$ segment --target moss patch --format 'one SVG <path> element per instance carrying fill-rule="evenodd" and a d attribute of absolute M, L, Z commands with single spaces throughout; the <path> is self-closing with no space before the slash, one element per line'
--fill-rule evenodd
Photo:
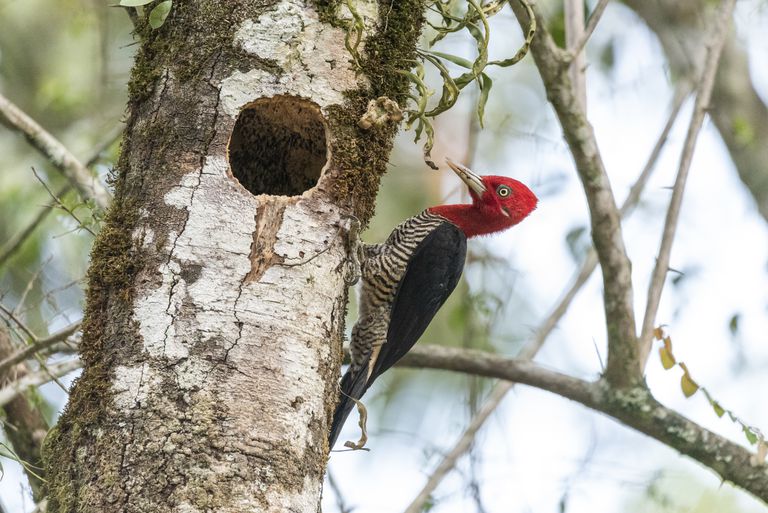
<path fill-rule="evenodd" d="M 416 51 L 424 20 L 424 3 L 419 0 L 399 0 L 395 2 L 381 0 L 379 4 L 379 24 L 374 33 L 366 38 L 361 64 L 361 71 L 369 79 L 371 86 L 347 93 L 346 105 L 329 109 L 329 127 L 334 137 L 333 154 L 333 164 L 340 172 L 335 184 L 340 203 L 352 203 L 354 213 L 365 227 L 373 215 L 381 178 L 386 171 L 386 166 L 398 126 L 393 124 L 364 130 L 358 127 L 358 120 L 366 112 L 368 101 L 385 95 L 402 106 L 406 101 L 411 84 L 399 71 L 411 69 L 417 56 Z M 346 21 L 337 19 L 336 14 L 342 2 L 338 0 L 314 0 L 322 20 L 335 26 L 346 27 Z"/>

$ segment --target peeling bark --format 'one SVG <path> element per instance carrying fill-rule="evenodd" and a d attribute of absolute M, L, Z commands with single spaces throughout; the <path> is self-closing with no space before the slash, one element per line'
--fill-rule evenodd
<path fill-rule="evenodd" d="M 94 246 L 81 348 L 85 371 L 72 390 L 69 406 L 45 443 L 51 512 L 74 511 L 179 512 L 317 511 L 327 455 L 327 430 L 336 400 L 346 299 L 346 231 L 351 213 L 367 223 L 396 128 L 391 125 L 364 132 L 356 126 L 369 101 L 383 95 L 402 101 L 408 85 L 394 70 L 409 68 L 422 18 L 416 2 L 386 3 L 388 24 L 377 24 L 377 3 L 360 1 L 359 13 L 367 13 L 363 69 L 353 69 L 345 45 L 344 14 L 333 3 L 312 5 L 298 0 L 259 2 L 242 0 L 222 6 L 217 2 L 175 2 L 170 17 L 158 32 L 141 25 L 143 40 L 131 81 L 131 111 L 116 181 L 115 202 Z M 237 135 L 248 156 L 232 150 L 231 137 L 241 111 L 259 101 L 278 102 L 291 97 L 295 115 L 321 118 L 325 131 L 293 129 L 297 124 L 260 121 Z M 287 173 L 280 181 L 292 195 L 273 195 L 274 173 Z M 313 188 L 298 191 L 296 185 L 320 176 Z M 319 162 L 317 148 L 327 148 L 326 163 Z"/>

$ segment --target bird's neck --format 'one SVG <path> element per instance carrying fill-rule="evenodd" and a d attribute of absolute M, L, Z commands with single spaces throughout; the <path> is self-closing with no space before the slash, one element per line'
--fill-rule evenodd
<path fill-rule="evenodd" d="M 484 211 L 483 207 L 467 204 L 461 204 L 457 205 L 444 205 L 428 208 L 429 212 L 444 218 L 461 229 L 467 238 L 495 233 L 506 229 L 516 224 L 508 217 Z"/>

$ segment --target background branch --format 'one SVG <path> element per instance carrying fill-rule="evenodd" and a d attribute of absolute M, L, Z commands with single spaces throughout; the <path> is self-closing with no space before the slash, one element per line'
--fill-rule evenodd
<path fill-rule="evenodd" d="M 108 191 L 94 175 L 59 141 L 44 129 L 35 121 L 0 93 L 0 120 L 10 128 L 20 133 L 62 173 L 80 193 L 83 199 L 93 199 L 96 205 L 103 210 L 108 206 L 111 197 Z"/>
<path fill-rule="evenodd" d="M 513 381 L 545 390 L 580 403 L 592 409 L 606 414 L 626 425 L 649 436 L 711 468 L 723 478 L 748 491 L 764 502 L 768 502 L 768 475 L 765 464 L 754 466 L 751 462 L 753 454 L 748 450 L 702 427 L 656 401 L 647 389 L 637 387 L 631 390 L 616 389 L 604 381 L 590 383 L 540 366 L 525 360 L 505 358 L 482 351 L 431 345 L 417 345 L 399 362 L 399 366 L 448 370 Z"/>
<path fill-rule="evenodd" d="M 681 155 L 678 171 L 668 209 L 658 255 L 649 285 L 648 295 L 640 340 L 640 361 L 641 369 L 645 366 L 651 347 L 654 326 L 662 292 L 670 263 L 670 257 L 681 207 L 683 195 L 697 140 L 709 103 L 720 56 L 731 21 L 736 0 L 725 0 L 721 5 L 707 50 L 701 79 L 699 83 L 693 112 Z"/>
<path fill-rule="evenodd" d="M 33 387 L 47 383 L 61 377 L 82 367 L 82 362 L 78 359 L 74 359 L 52 364 L 46 369 L 27 374 L 0 389 L 0 406 L 3 406 L 20 394 Z"/>
<path fill-rule="evenodd" d="M 608 361 L 605 371 L 605 378 L 614 385 L 620 387 L 630 387 L 642 381 L 638 364 L 637 337 L 635 333 L 635 317 L 632 296 L 631 268 L 621 232 L 621 223 L 608 176 L 600 154 L 594 132 L 574 91 L 568 72 L 569 59 L 566 51 L 559 49 L 541 21 L 531 44 L 531 51 L 547 92 L 547 98 L 554 108 L 575 163 L 589 206 L 593 241 L 603 274 L 603 301 L 608 339 Z M 527 13 L 519 4 L 511 3 L 521 27 L 528 25 Z M 537 17 L 541 18 L 540 12 L 534 8 Z"/>

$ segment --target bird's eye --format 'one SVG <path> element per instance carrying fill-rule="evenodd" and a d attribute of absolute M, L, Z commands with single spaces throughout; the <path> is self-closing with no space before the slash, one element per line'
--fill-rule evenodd
<path fill-rule="evenodd" d="M 499 185 L 496 191 L 499 197 L 505 198 L 511 195 L 511 188 L 505 185 Z"/>

